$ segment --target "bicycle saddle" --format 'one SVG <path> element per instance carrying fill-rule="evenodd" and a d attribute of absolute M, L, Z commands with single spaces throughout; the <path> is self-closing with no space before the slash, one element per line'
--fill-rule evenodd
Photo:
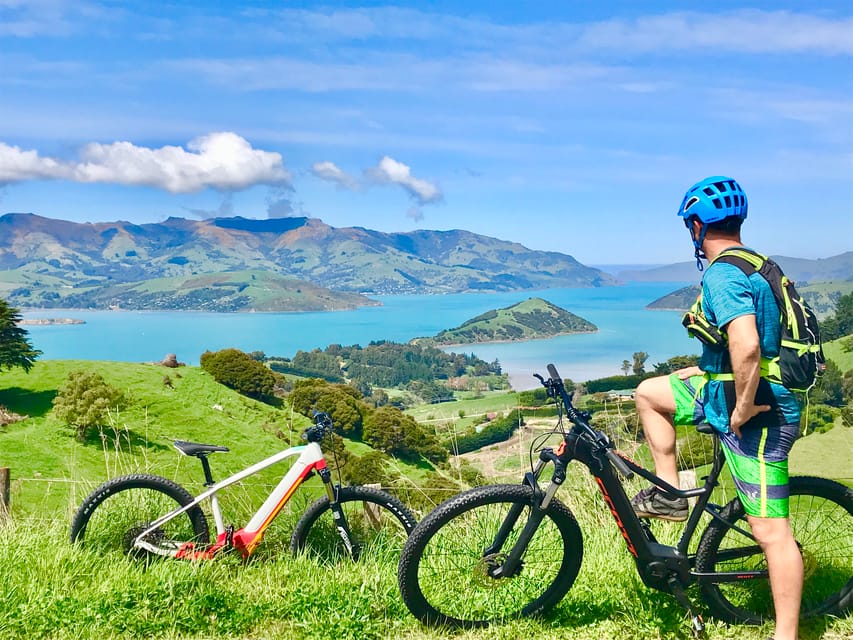
<path fill-rule="evenodd" d="M 228 452 L 230 451 L 228 447 L 189 442 L 180 440 L 174 440 L 173 445 L 184 455 L 201 457 L 213 452 Z"/>

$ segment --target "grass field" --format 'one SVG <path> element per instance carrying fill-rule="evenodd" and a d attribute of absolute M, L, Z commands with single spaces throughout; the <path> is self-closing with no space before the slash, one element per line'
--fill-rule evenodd
<path fill-rule="evenodd" d="M 0 372 L 0 404 L 30 418 L 0 429 L 0 465 L 13 469 L 12 520 L 0 529 L 0 573 L 4 578 L 0 616 L 0 638 L 98 639 L 312 638 L 437 640 L 441 638 L 499 640 L 544 637 L 627 640 L 690 638 L 689 624 L 674 599 L 643 587 L 623 542 L 590 477 L 575 464 L 559 497 L 575 512 L 584 535 L 585 556 L 577 582 L 565 599 L 543 619 L 514 621 L 483 630 L 458 632 L 423 628 L 405 609 L 396 586 L 396 556 L 356 564 L 325 565 L 306 557 L 292 557 L 286 545 L 294 524 L 311 495 L 297 495 L 270 529 L 255 559 L 245 562 L 228 555 L 211 562 L 138 562 L 121 555 L 72 546 L 67 539 L 71 515 L 85 493 L 107 477 L 142 468 L 173 478 L 191 490 L 200 490 L 201 471 L 196 460 L 177 456 L 168 439 L 175 437 L 230 446 L 231 453 L 213 456 L 212 465 L 219 478 L 299 440 L 307 418 L 242 397 L 218 385 L 199 368 L 165 369 L 156 365 L 92 362 L 42 361 L 28 375 L 20 371 Z M 92 367 L 134 398 L 133 406 L 114 417 L 114 436 L 82 444 L 50 414 L 51 400 L 69 370 Z M 803 459 L 791 459 L 795 471 L 845 474 L 851 467 L 851 430 L 838 427 L 825 434 L 810 435 L 796 445 Z M 853 638 L 853 617 L 840 620 L 822 619 L 801 627 L 803 640 L 837 640 Z M 731 626 L 711 621 L 708 639 L 764 640 L 773 633 L 770 627 Z M 453 405 L 457 419 L 459 409 L 473 413 L 515 406 L 514 398 L 492 397 L 435 405 L 418 411 Z M 247 511 L 253 495 L 250 487 L 240 486 L 226 496 L 225 510 L 236 506 L 238 515 Z M 662 542 L 673 542 L 681 525 L 655 522 L 653 531 Z M 514 455 L 518 461 L 528 442 L 520 441 L 513 451 L 486 450 L 496 457 Z M 400 466 L 410 480 L 421 471 Z M 170 375 L 174 388 L 163 386 L 163 375 Z M 501 463 L 514 473 L 516 462 Z"/>
<path fill-rule="evenodd" d="M 845 352 L 842 347 L 842 341 L 851 337 L 851 336 L 837 340 L 831 341 L 824 344 L 824 353 L 827 359 L 831 359 L 843 372 L 853 369 L 853 351 Z"/>

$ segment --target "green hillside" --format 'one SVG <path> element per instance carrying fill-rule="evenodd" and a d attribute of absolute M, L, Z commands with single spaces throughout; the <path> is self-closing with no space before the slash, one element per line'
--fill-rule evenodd
<path fill-rule="evenodd" d="M 136 282 L 104 284 L 93 281 L 69 287 L 64 280 L 22 270 L 0 272 L 0 293 L 26 307 L 105 308 L 118 308 L 130 310 L 197 310 L 223 312 L 241 312 L 245 311 L 278 312 L 346 310 L 364 306 L 381 304 L 358 293 L 335 292 L 308 282 L 262 270 L 244 270 L 147 279 Z"/>
<path fill-rule="evenodd" d="M 533 297 L 505 308 L 489 311 L 465 322 L 458 327 L 442 331 L 432 339 L 415 339 L 419 341 L 431 341 L 437 345 L 465 344 L 487 342 L 514 341 L 548 338 L 571 333 L 587 333 L 597 331 L 597 327 L 588 321 L 540 298 Z"/>
<path fill-rule="evenodd" d="M 853 351 L 849 351 L 845 352 L 842 346 L 842 342 L 849 339 L 853 336 L 848 336 L 836 340 L 824 343 L 823 347 L 826 358 L 831 360 L 844 372 L 853 369 Z"/>
<path fill-rule="evenodd" d="M 211 458 L 215 477 L 220 479 L 287 446 L 300 443 L 301 430 L 311 422 L 306 417 L 248 399 L 218 384 L 200 368 L 190 367 L 171 369 L 156 365 L 88 361 L 48 361 L 37 362 L 28 375 L 19 369 L 0 372 L 0 405 L 29 418 L 0 428 L 0 467 L 9 467 L 13 481 L 12 500 L 14 513 L 23 514 L 51 511 L 65 515 L 98 483 L 112 476 L 143 470 L 169 477 L 193 490 L 200 487 L 201 467 L 195 459 L 178 455 L 169 439 L 182 439 L 228 446 L 232 452 Z M 83 444 L 76 440 L 71 429 L 64 426 L 50 413 L 52 400 L 70 370 L 94 370 L 131 397 L 131 406 L 114 417 L 103 441 L 97 438 Z M 267 483 L 283 471 L 274 467 L 269 478 L 261 477 L 258 482 Z M 168 374 L 172 387 L 163 384 Z"/>

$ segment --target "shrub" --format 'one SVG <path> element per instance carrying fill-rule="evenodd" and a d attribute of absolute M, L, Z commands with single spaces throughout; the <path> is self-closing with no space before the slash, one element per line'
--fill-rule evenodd
<path fill-rule="evenodd" d="M 249 355 L 237 349 L 230 348 L 214 352 L 206 351 L 200 358 L 201 367 L 213 376 L 216 381 L 246 396 L 267 402 L 273 399 L 276 382 L 276 376 L 272 371 Z"/>
<path fill-rule="evenodd" d="M 362 456 L 351 456 L 343 468 L 343 474 L 349 484 L 356 485 L 379 484 L 384 488 L 390 487 L 396 475 L 389 471 L 387 464 L 389 460 L 388 456 L 378 451 L 371 451 Z"/>
<path fill-rule="evenodd" d="M 364 441 L 379 450 L 399 458 L 414 461 L 422 457 L 434 463 L 446 461 L 449 454 L 440 444 L 435 435 L 427 431 L 412 418 L 395 407 L 385 406 L 374 410 L 366 416 L 363 432 Z"/>
<path fill-rule="evenodd" d="M 125 399 L 121 391 L 108 384 L 101 375 L 95 372 L 78 370 L 71 372 L 53 400 L 54 413 L 61 420 L 75 429 L 76 436 L 80 441 L 84 440 L 88 431 L 93 428 L 103 426 L 107 423 L 110 410 L 117 410 L 125 404 Z"/>
<path fill-rule="evenodd" d="M 369 410 L 361 400 L 360 392 L 346 384 L 330 383 L 321 379 L 297 380 L 289 397 L 294 410 L 311 418 L 315 410 L 329 413 L 337 429 L 346 436 L 353 438 L 361 438 L 363 415 Z"/>

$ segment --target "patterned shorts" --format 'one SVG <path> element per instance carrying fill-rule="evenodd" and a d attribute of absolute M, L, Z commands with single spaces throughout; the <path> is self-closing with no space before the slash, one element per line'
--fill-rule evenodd
<path fill-rule="evenodd" d="M 734 479 L 737 491 L 747 514 L 756 517 L 785 518 L 789 515 L 788 455 L 799 434 L 799 424 L 779 424 L 776 412 L 771 411 L 758 416 L 742 427 L 742 438 L 738 438 L 733 432 L 719 434 L 729 469 Z M 675 374 L 669 378 L 676 405 L 675 423 L 679 425 L 697 425 L 706 421 L 702 390 L 707 380 L 704 376 L 694 376 L 683 381 Z"/>

